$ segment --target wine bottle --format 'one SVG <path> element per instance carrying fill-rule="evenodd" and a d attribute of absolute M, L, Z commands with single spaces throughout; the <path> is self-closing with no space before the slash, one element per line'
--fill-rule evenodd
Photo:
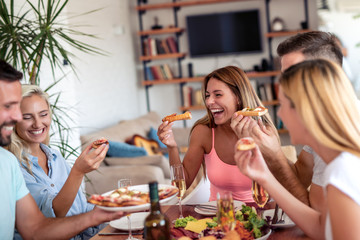
<path fill-rule="evenodd" d="M 169 230 L 170 225 L 169 220 L 161 211 L 159 202 L 158 189 L 158 182 L 149 182 L 149 192 L 151 205 L 151 209 L 150 213 L 146 218 L 144 224 L 144 238 L 147 240 L 170 240 L 170 228 Z"/>

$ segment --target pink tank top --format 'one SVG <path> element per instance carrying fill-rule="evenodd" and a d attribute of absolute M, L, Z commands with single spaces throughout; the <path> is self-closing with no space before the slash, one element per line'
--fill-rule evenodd
<path fill-rule="evenodd" d="M 207 175 L 210 182 L 210 197 L 209 201 L 215 201 L 217 192 L 232 191 L 233 199 L 245 202 L 254 202 L 251 191 L 252 180 L 246 176 L 242 174 L 236 165 L 232 165 L 225 163 L 219 158 L 217 154 L 214 146 L 215 136 L 214 128 L 212 128 L 212 148 L 209 154 L 204 155 L 206 166 Z"/>

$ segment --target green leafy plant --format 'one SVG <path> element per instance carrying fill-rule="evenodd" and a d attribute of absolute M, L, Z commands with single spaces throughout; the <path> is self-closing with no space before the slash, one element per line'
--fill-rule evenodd
<path fill-rule="evenodd" d="M 44 90 L 48 91 L 56 86 L 63 79 L 55 80 L 55 70 L 59 69 L 65 74 L 63 63 L 66 62 L 76 75 L 75 67 L 72 62 L 73 54 L 66 49 L 69 46 L 80 51 L 91 54 L 99 54 L 104 55 L 103 51 L 82 41 L 76 40 L 76 36 L 85 36 L 93 39 L 97 36 L 76 30 L 76 26 L 70 26 L 65 22 L 65 18 L 62 14 L 69 0 L 39 0 L 34 4 L 35 1 L 25 0 L 23 5 L 19 9 L 15 5 L 15 0 L 10 0 L 8 4 L 4 0 L 0 0 L 0 58 L 5 60 L 24 73 L 26 83 L 40 85 L 40 72 L 43 62 L 46 61 L 50 63 L 54 82 Z M 72 120 L 67 113 L 72 110 L 66 107 L 60 105 L 61 91 L 51 95 L 53 115 L 53 119 L 52 130 L 56 133 L 60 140 L 51 144 L 59 148 L 64 157 L 68 157 L 72 155 L 77 156 L 77 148 L 69 147 L 69 134 L 71 130 L 68 123 Z M 87 14 L 100 10 L 98 9 L 81 15 Z"/>

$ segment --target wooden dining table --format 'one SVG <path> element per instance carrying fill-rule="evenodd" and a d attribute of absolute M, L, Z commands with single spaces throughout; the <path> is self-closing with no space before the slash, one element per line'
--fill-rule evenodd
<path fill-rule="evenodd" d="M 271 234 L 268 239 L 271 240 L 305 240 L 310 238 L 305 235 L 302 230 L 300 230 L 297 226 L 293 226 L 295 227 L 273 229 Z M 161 207 L 162 211 L 169 219 L 171 223 L 179 217 L 179 209 L 178 205 L 165 205 Z M 111 235 L 101 236 L 98 234 L 91 238 L 91 240 L 122 240 L 127 238 L 129 234 L 121 235 Z M 192 216 L 198 219 L 200 218 L 204 218 L 204 216 L 194 211 L 195 206 L 183 205 L 183 213 L 184 217 L 188 216 Z M 108 224 L 105 228 L 100 231 L 100 233 L 128 233 L 114 228 L 109 225 Z M 142 239 L 142 231 L 137 231 L 132 235 L 138 239 Z"/>

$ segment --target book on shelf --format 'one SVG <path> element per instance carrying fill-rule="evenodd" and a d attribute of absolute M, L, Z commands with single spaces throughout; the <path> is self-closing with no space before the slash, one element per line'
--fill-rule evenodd
<path fill-rule="evenodd" d="M 160 72 L 158 66 L 152 66 L 150 67 L 153 74 L 155 80 L 158 80 L 163 79 L 161 71 Z"/>
<path fill-rule="evenodd" d="M 148 41 L 149 40 L 145 39 L 142 44 L 143 48 L 143 54 L 144 56 L 148 56 L 151 55 L 149 46 Z"/>
<path fill-rule="evenodd" d="M 169 80 L 174 78 L 173 74 L 168 64 L 163 64 L 165 65 L 156 65 L 149 67 L 146 68 L 146 75 L 148 80 Z"/>
<path fill-rule="evenodd" d="M 164 49 L 164 50 L 166 54 L 170 54 L 171 52 L 169 46 L 167 42 L 167 39 L 165 38 L 161 40 L 161 44 Z"/>
<path fill-rule="evenodd" d="M 270 83 L 265 83 L 266 99 L 266 101 L 273 101 L 274 99 L 273 95 L 272 84 Z"/>
<path fill-rule="evenodd" d="M 166 54 L 165 50 L 162 45 L 161 42 L 161 40 L 159 39 L 155 39 L 157 51 L 158 54 Z"/>
<path fill-rule="evenodd" d="M 150 67 L 147 66 L 145 69 L 146 76 L 146 80 L 153 81 L 155 79 L 152 72 Z"/>
<path fill-rule="evenodd" d="M 263 84 L 259 84 L 258 89 L 258 95 L 261 101 L 267 101 L 266 94 L 265 85 Z"/>
<path fill-rule="evenodd" d="M 158 66 L 161 72 L 162 76 L 164 80 L 168 80 L 169 79 L 164 69 L 164 65 L 160 65 Z"/>
<path fill-rule="evenodd" d="M 165 72 L 168 79 L 173 79 L 174 77 L 172 72 L 168 64 L 164 64 L 163 67 Z"/>
<path fill-rule="evenodd" d="M 165 54 L 178 53 L 177 45 L 176 41 L 174 37 L 170 37 L 163 39 L 157 39 L 148 37 L 148 38 L 144 40 L 143 45 L 143 55 L 146 56 L 155 56 L 161 54 Z"/>
<path fill-rule="evenodd" d="M 279 82 L 275 82 L 274 85 L 274 94 L 275 94 L 274 98 L 277 99 L 278 99 L 279 86 Z"/>
<path fill-rule="evenodd" d="M 192 95 L 193 89 L 191 86 L 184 86 L 183 89 L 183 93 L 184 107 L 189 107 L 193 105 L 192 99 Z"/>
<path fill-rule="evenodd" d="M 169 37 L 166 39 L 169 46 L 170 52 L 173 53 L 178 53 L 177 45 L 176 41 L 174 37 Z"/>
<path fill-rule="evenodd" d="M 193 100 L 193 104 L 197 106 L 202 105 L 204 105 L 203 99 L 202 97 L 202 93 L 201 89 L 196 89 L 195 91 L 194 89 Z"/>

